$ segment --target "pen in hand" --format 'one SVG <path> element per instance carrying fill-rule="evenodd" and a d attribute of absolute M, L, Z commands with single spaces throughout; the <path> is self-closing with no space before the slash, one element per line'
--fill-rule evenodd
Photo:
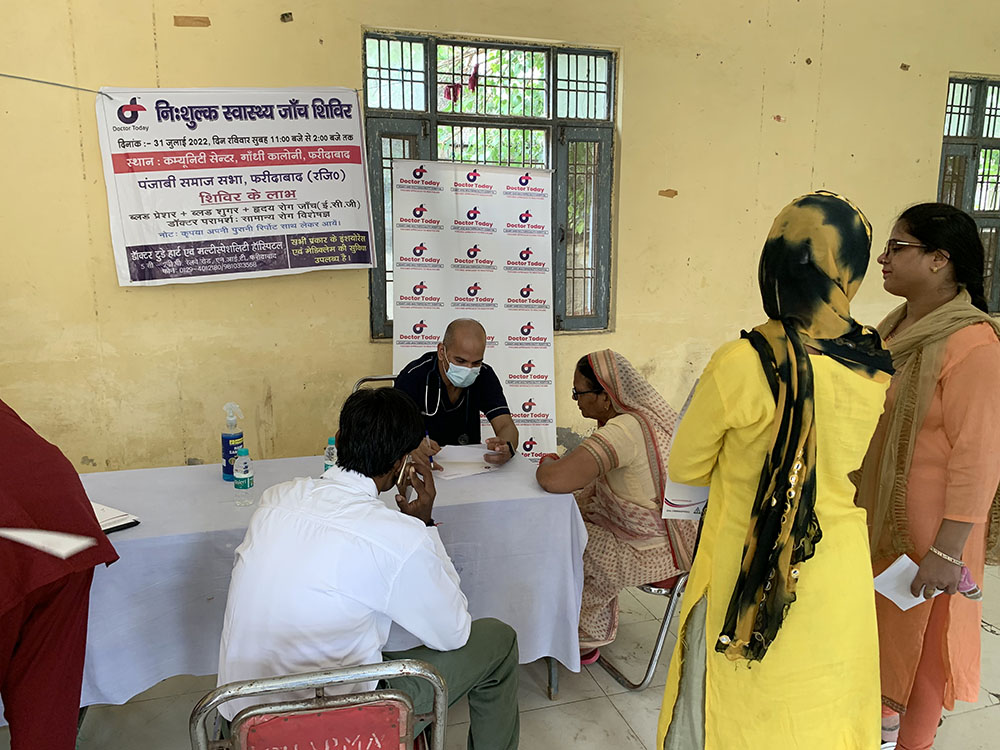
<path fill-rule="evenodd" d="M 429 450 L 430 446 L 429 431 L 425 431 L 425 438 L 426 444 Z M 434 462 L 433 455 L 428 454 L 429 461 L 432 468 L 434 466 Z"/>

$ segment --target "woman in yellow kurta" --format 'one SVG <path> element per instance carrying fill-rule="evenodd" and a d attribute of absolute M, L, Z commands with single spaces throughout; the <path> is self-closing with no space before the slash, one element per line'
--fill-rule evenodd
<path fill-rule="evenodd" d="M 910 590 L 929 598 L 940 589 L 944 595 L 903 612 L 885 597 L 876 596 L 880 649 L 884 741 L 892 741 L 897 730 L 899 750 L 925 750 L 933 744 L 943 707 L 953 708 L 955 700 L 977 701 L 979 686 L 981 602 L 954 593 L 982 586 L 987 545 L 995 556 L 1000 532 L 1000 506 L 995 501 L 1000 474 L 1000 401 L 1000 321 L 989 317 L 983 291 L 984 252 L 974 219 L 951 205 L 930 203 L 910 207 L 900 217 L 880 258 L 886 290 L 907 300 L 879 325 L 898 369 L 864 464 L 857 502 L 868 511 L 875 574 L 905 553 L 920 565 Z M 992 539 L 987 538 L 987 520 L 991 520 Z"/>
<path fill-rule="evenodd" d="M 668 464 L 672 480 L 711 487 L 702 533 L 682 606 L 680 634 L 671 664 L 658 729 L 657 747 L 667 750 L 758 750 L 765 748 L 816 750 L 868 750 L 879 747 L 878 659 L 874 601 L 864 513 L 853 504 L 854 488 L 846 475 L 859 465 L 881 410 L 891 365 L 877 335 L 850 318 L 849 305 L 867 269 L 871 242 L 870 226 L 862 213 L 844 198 L 823 192 L 800 197 L 779 214 L 766 241 L 760 263 L 760 285 L 768 322 L 717 351 L 704 372 L 676 435 Z"/>

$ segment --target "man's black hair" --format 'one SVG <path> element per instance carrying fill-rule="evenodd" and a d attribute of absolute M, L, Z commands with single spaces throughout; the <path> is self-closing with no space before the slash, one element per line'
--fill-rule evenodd
<path fill-rule="evenodd" d="M 416 405 L 407 394 L 394 388 L 360 389 L 347 399 L 340 414 L 337 442 L 338 467 L 373 478 L 387 474 L 399 459 L 415 449 L 425 434 L 424 422 Z"/>

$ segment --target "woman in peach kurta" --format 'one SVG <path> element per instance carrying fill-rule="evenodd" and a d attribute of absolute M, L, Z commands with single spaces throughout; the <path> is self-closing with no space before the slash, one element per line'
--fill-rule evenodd
<path fill-rule="evenodd" d="M 973 220 L 957 209 L 941 204 L 923 204 L 903 212 L 881 257 L 885 289 L 908 300 L 879 326 L 898 369 L 887 397 L 886 408 L 866 456 L 858 502 L 868 510 L 874 571 L 877 575 L 903 552 L 921 564 L 912 586 L 912 593 L 930 598 L 939 589 L 945 594 L 904 612 L 884 596 L 875 597 L 879 629 L 884 738 L 891 744 L 893 725 L 899 724 L 898 749 L 923 750 L 932 746 L 943 707 L 953 708 L 955 700 L 977 701 L 979 686 L 981 602 L 956 594 L 964 562 L 974 582 L 982 586 L 988 536 L 987 526 L 1000 478 L 1000 345 L 997 326 L 984 312 L 986 304 L 982 294 L 983 251 Z"/>

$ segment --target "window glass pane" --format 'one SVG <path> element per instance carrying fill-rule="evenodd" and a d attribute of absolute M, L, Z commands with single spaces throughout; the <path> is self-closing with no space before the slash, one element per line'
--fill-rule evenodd
<path fill-rule="evenodd" d="M 424 59 L 424 43 L 417 41 L 404 41 L 372 37 L 365 39 L 366 107 L 376 109 L 387 109 L 407 111 L 426 111 L 426 77 Z"/>
<path fill-rule="evenodd" d="M 600 144 L 595 142 L 569 142 L 568 147 L 566 239 L 566 308 L 565 313 L 568 317 L 593 315 L 596 307 L 596 276 L 597 272 L 595 223 L 597 194 L 597 169 Z"/>
<path fill-rule="evenodd" d="M 983 136 L 990 138 L 1000 138 L 1000 85 L 995 84 L 987 86 L 986 91 Z"/>
<path fill-rule="evenodd" d="M 437 130 L 438 160 L 531 168 L 544 168 L 548 167 L 547 129 L 537 129 L 506 127 L 439 125 Z"/>
<path fill-rule="evenodd" d="M 392 160 L 410 158 L 415 151 L 415 139 L 407 136 L 382 136 L 381 141 L 381 160 L 383 195 L 383 224 L 385 231 L 384 265 L 386 284 L 386 319 L 391 321 L 393 314 L 393 244 L 392 189 Z"/>
<path fill-rule="evenodd" d="M 607 55 L 560 53 L 557 55 L 556 74 L 556 116 L 562 118 L 573 118 L 597 120 L 610 120 L 610 114 L 610 68 Z"/>
<path fill-rule="evenodd" d="M 547 52 L 527 48 L 508 48 L 442 43 L 437 45 L 437 108 L 440 113 L 490 115 L 517 118 L 526 117 L 543 118 L 548 116 L 547 77 Z"/>
<path fill-rule="evenodd" d="M 950 82 L 946 107 L 944 136 L 967 136 L 971 134 L 971 130 L 975 97 L 975 88 L 973 84 L 956 82 Z"/>
<path fill-rule="evenodd" d="M 984 149 L 980 149 L 980 156 L 976 187 L 974 211 L 1000 211 L 1000 149 Z"/>
<path fill-rule="evenodd" d="M 944 162 L 944 166 L 939 194 L 939 200 L 959 208 L 963 208 L 963 195 L 968 163 L 968 157 L 962 153 L 955 155 L 947 155 Z"/>

